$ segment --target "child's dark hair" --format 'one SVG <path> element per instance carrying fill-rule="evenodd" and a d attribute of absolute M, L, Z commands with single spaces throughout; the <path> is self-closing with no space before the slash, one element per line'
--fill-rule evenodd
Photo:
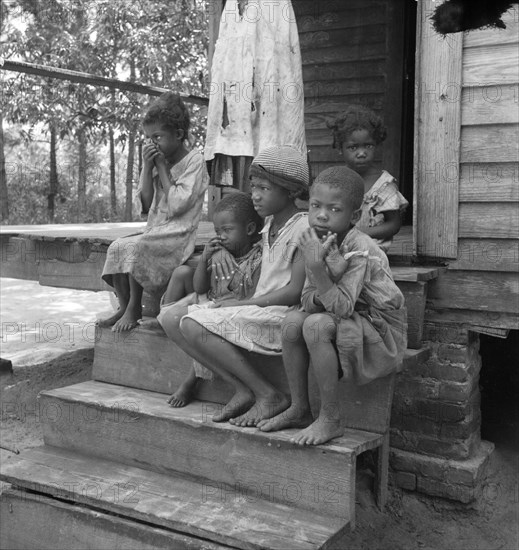
<path fill-rule="evenodd" d="M 345 166 L 335 166 L 324 170 L 318 175 L 313 184 L 311 189 L 314 190 L 319 185 L 327 185 L 334 188 L 339 189 L 343 192 L 347 203 L 355 210 L 359 209 L 362 205 L 364 194 L 364 186 L 363 179 L 353 170 Z"/>
<path fill-rule="evenodd" d="M 359 130 L 367 130 L 375 141 L 377 145 L 383 142 L 387 136 L 387 130 L 381 118 L 373 111 L 367 107 L 355 104 L 347 106 L 346 110 L 339 114 L 332 123 L 327 124 L 332 131 L 333 135 L 333 148 L 341 148 L 343 143 L 352 132 Z"/>
<path fill-rule="evenodd" d="M 256 227 L 256 234 L 260 231 L 263 226 L 263 220 L 258 214 L 254 208 L 251 196 L 240 191 L 233 191 L 220 200 L 216 205 L 214 210 L 214 214 L 222 212 L 230 212 L 236 220 L 245 225 L 251 222 L 255 223 Z"/>
<path fill-rule="evenodd" d="M 164 129 L 174 132 L 178 129 L 183 130 L 183 139 L 188 139 L 188 133 L 190 125 L 190 117 L 189 112 L 178 94 L 171 92 L 166 92 L 160 96 L 150 105 L 145 114 L 142 121 L 142 126 L 156 123 L 161 124 Z"/>

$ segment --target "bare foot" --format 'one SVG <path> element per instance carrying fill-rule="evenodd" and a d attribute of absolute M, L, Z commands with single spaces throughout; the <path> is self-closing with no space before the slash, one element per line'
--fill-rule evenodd
<path fill-rule="evenodd" d="M 344 434 L 344 430 L 341 424 L 340 420 L 332 420 L 325 418 L 318 418 L 309 426 L 295 435 L 290 441 L 299 445 L 319 445 L 338 437 L 342 436 Z"/>
<path fill-rule="evenodd" d="M 118 321 L 113 325 L 112 330 L 114 332 L 122 332 L 131 330 L 137 326 L 137 322 L 142 316 L 142 306 L 140 305 L 133 307 L 132 308 L 129 304 L 124 313 Z"/>
<path fill-rule="evenodd" d="M 223 422 L 232 419 L 232 418 L 241 414 L 249 409 L 254 402 L 254 397 L 252 393 L 239 390 L 236 392 L 232 399 L 224 406 L 220 412 L 212 417 L 212 421 L 217 422 Z"/>
<path fill-rule="evenodd" d="M 97 319 L 96 324 L 100 327 L 104 328 L 111 327 L 122 317 L 125 311 L 124 309 L 118 309 L 116 313 L 110 317 L 109 317 L 105 319 Z"/>
<path fill-rule="evenodd" d="M 244 414 L 230 420 L 231 424 L 242 427 L 255 427 L 262 420 L 270 418 L 277 415 L 288 407 L 290 402 L 284 394 L 280 393 L 276 393 L 271 396 L 257 400 L 255 404 Z"/>
<path fill-rule="evenodd" d="M 310 411 L 290 406 L 290 407 L 276 416 L 269 419 L 265 419 L 258 422 L 257 427 L 262 431 L 268 432 L 271 431 L 276 431 L 291 428 L 304 428 L 308 426 L 314 421 Z"/>
<path fill-rule="evenodd" d="M 147 319 L 142 319 L 138 321 L 139 326 L 146 329 L 158 329 L 163 330 L 157 318 L 145 318 Z"/>
<path fill-rule="evenodd" d="M 174 394 L 169 397 L 167 401 L 171 407 L 178 408 L 185 407 L 192 399 L 199 379 L 195 377 L 194 380 L 190 378 L 183 383 L 181 385 Z"/>

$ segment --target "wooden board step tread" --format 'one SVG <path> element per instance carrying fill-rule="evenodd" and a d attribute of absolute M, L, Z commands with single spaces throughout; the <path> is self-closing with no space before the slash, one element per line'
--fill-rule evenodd
<path fill-rule="evenodd" d="M 343 534 L 346 526 L 338 520 L 261 499 L 251 499 L 237 491 L 229 492 L 205 490 L 203 484 L 180 477 L 168 476 L 65 450 L 44 446 L 25 450 L 22 455 L 10 457 L 2 461 L 0 473 L 1 479 L 20 487 L 156 526 L 208 541 L 243 549 L 314 549 L 323 547 Z"/>

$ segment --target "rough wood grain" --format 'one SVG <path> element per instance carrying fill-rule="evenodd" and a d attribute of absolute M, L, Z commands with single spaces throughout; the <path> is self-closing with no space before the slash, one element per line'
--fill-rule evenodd
<path fill-rule="evenodd" d="M 464 48 L 468 48 L 482 46 L 488 46 L 493 44 L 498 45 L 519 42 L 519 16 L 517 3 L 512 8 L 503 15 L 502 19 L 506 26 L 506 29 L 487 28 L 465 33 L 463 42 Z"/>
<path fill-rule="evenodd" d="M 2 478 L 16 485 L 87 505 L 143 522 L 230 546 L 253 550 L 266 548 L 284 550 L 288 548 L 317 549 L 344 529 L 344 522 L 261 499 L 248 498 L 240 488 L 201 484 L 177 477 L 167 476 L 64 450 L 45 447 L 27 449 L 24 455 L 3 462 L 1 466 Z"/>
<path fill-rule="evenodd" d="M 464 126 L 473 125 L 502 124 L 519 123 L 519 107 L 517 102 L 519 97 L 519 86 L 516 84 L 500 84 L 488 86 L 463 88 L 461 102 L 461 124 Z"/>
<path fill-rule="evenodd" d="M 505 163 L 493 163 L 478 163 L 462 164 L 461 168 L 459 198 L 460 202 L 519 202 L 519 165 L 513 162 Z"/>
<path fill-rule="evenodd" d="M 508 202 L 506 203 L 461 203 L 459 207 L 459 236 L 463 238 L 476 238 L 519 239 L 519 202 Z"/>
<path fill-rule="evenodd" d="M 482 86 L 498 84 L 514 84 L 519 82 L 519 48 L 517 43 L 512 44 L 503 44 L 484 46 L 473 48 L 464 49 L 463 54 L 463 82 L 464 86 Z"/>
<path fill-rule="evenodd" d="M 482 126 L 466 126 L 462 128 L 461 135 L 461 149 L 460 162 L 465 163 L 505 163 L 510 162 L 517 163 L 519 160 L 519 151 L 517 145 L 519 141 L 519 125 L 515 124 L 492 125 Z M 455 174 L 453 170 L 450 174 Z"/>
<path fill-rule="evenodd" d="M 425 318 L 426 322 L 457 324 L 470 328 L 473 327 L 487 327 L 492 328 L 517 330 L 517 313 L 511 313 L 499 311 L 477 311 L 473 309 L 451 309 L 441 306 L 436 309 L 432 303 L 427 306 Z"/>
<path fill-rule="evenodd" d="M 458 240 L 458 259 L 453 262 L 449 262 L 449 269 L 466 270 L 508 272 L 519 273 L 519 240 L 491 239 L 468 239 L 462 238 Z"/>
<path fill-rule="evenodd" d="M 95 550 L 136 550 L 171 550 L 223 550 L 229 547 L 155 527 L 81 506 L 64 502 L 47 496 L 14 489 L 3 490 L 0 499 L 0 548 L 12 550 L 25 550 L 31 548 L 37 548 L 43 550 L 66 550 L 70 549 Z"/>
<path fill-rule="evenodd" d="M 425 0 L 418 3 L 417 51 L 415 117 L 414 186 L 414 203 L 413 218 L 416 252 L 422 254 L 425 250 L 428 256 L 447 258 L 456 257 L 456 250 L 458 219 L 458 171 L 460 156 L 461 79 L 462 37 L 458 35 L 451 35 L 448 40 L 441 40 L 432 27 L 429 18 L 435 7 L 433 0 Z M 450 166 L 456 174 L 453 178 Z"/>
<path fill-rule="evenodd" d="M 197 401 L 177 410 L 166 405 L 165 395 L 97 382 L 87 382 L 41 394 L 40 401 L 42 413 L 44 440 L 46 444 L 75 451 L 169 475 L 181 474 L 219 484 L 257 488 L 262 498 L 270 496 L 270 501 L 349 521 L 348 498 L 356 454 L 376 446 L 381 436 L 376 434 L 356 431 L 355 438 L 339 439 L 320 447 L 300 447 L 289 442 L 289 438 L 296 431 L 290 430 L 266 434 L 255 429 L 245 430 L 226 423 L 213 423 L 210 417 L 219 409 L 216 405 Z M 328 492 L 326 497 L 315 498 L 316 487 Z"/>

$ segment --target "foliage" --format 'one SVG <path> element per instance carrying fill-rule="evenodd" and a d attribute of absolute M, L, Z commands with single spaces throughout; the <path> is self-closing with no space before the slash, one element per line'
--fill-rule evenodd
<path fill-rule="evenodd" d="M 8 58 L 122 79 L 129 79 L 132 64 L 136 81 L 173 90 L 181 93 L 203 95 L 202 84 L 206 72 L 207 48 L 207 6 L 204 0 L 2 0 L 2 55 Z M 73 145 L 80 131 L 86 133 L 90 157 L 106 145 L 111 127 L 120 151 L 126 149 L 129 131 L 136 128 L 150 98 L 122 90 L 112 93 L 106 88 L 48 79 L 26 74 L 3 73 L 3 91 L 0 102 L 5 121 L 23 134 L 24 143 L 31 141 L 35 126 L 40 125 L 47 132 L 51 126 L 57 129 L 59 139 Z M 205 130 L 204 110 L 190 105 L 193 117 L 192 145 L 202 147 Z M 70 196 L 69 205 L 73 204 L 78 174 L 66 179 L 60 173 L 59 190 L 61 197 Z M 29 191 L 23 200 L 37 200 L 38 193 Z M 23 162 L 30 164 L 37 158 L 22 153 Z M 13 176 L 7 174 L 10 189 L 14 186 Z M 109 172 L 108 167 L 102 177 L 108 182 Z M 70 221 L 75 220 L 70 207 Z M 33 219 L 41 217 L 35 213 Z"/>

